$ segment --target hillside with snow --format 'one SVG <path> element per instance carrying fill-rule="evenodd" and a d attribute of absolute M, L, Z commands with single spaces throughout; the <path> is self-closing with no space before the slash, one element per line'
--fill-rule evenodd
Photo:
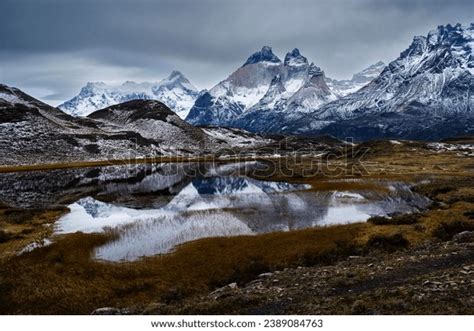
<path fill-rule="evenodd" d="M 473 133 L 474 101 L 474 23 L 467 26 L 457 25 L 440 26 L 429 32 L 427 36 L 416 36 L 408 48 L 404 51 L 382 71 L 380 75 L 360 90 L 341 98 L 288 123 L 284 123 L 275 130 L 298 134 L 330 134 L 340 137 L 352 137 L 363 140 L 377 138 L 401 137 L 410 139 L 437 140 L 453 136 Z"/>

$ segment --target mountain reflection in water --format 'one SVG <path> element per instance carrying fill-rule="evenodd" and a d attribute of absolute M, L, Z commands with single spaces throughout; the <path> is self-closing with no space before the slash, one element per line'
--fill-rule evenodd
<path fill-rule="evenodd" d="M 407 183 L 376 180 L 382 190 L 320 191 L 309 190 L 311 185 L 257 180 L 245 175 L 260 165 L 256 162 L 221 165 L 169 164 L 121 167 L 117 166 L 93 169 L 82 169 L 1 175 L 3 203 L 21 207 L 49 206 L 62 203 L 68 205 L 70 211 L 55 223 L 55 235 L 62 235 L 78 231 L 89 232 L 114 231 L 117 235 L 117 239 L 97 248 L 95 252 L 96 258 L 110 261 L 135 260 L 141 257 L 168 252 L 181 243 L 207 237 L 246 235 L 300 229 L 318 226 L 366 221 L 370 216 L 417 211 L 427 205 L 428 199 L 413 192 Z"/>

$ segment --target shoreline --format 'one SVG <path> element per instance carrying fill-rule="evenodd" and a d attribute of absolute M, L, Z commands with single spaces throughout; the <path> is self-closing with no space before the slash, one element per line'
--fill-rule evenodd
<path fill-rule="evenodd" d="M 170 156 L 130 159 L 96 160 L 98 161 L 74 161 L 66 163 L 59 163 L 36 164 L 26 165 L 10 165 L 0 166 L 0 173 L 8 173 L 47 170 L 52 170 L 95 167 L 103 167 L 117 165 L 122 165 L 164 163 L 193 163 L 198 162 L 209 163 L 207 162 L 222 163 L 247 162 L 252 161 L 266 161 L 276 159 L 283 159 L 288 157 L 286 156 L 256 156 L 224 158 L 220 158 L 212 155 L 200 156 L 195 157 L 181 156 Z M 300 158 L 304 158 L 306 156 L 299 156 Z"/>

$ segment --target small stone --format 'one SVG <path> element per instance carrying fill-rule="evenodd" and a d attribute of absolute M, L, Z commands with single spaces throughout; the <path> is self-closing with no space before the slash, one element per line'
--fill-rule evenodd
<path fill-rule="evenodd" d="M 120 315 L 121 313 L 120 309 L 112 307 L 103 307 L 95 310 L 90 314 L 95 315 Z"/>
<path fill-rule="evenodd" d="M 274 279 L 272 282 L 274 283 L 278 283 L 280 281 L 278 279 Z"/>
<path fill-rule="evenodd" d="M 274 274 L 270 272 L 266 272 L 268 273 L 263 273 L 257 276 L 260 278 L 267 278 L 272 276 Z"/>
<path fill-rule="evenodd" d="M 386 267 L 385 269 L 386 271 L 390 271 L 394 269 L 393 267 Z"/>
<path fill-rule="evenodd" d="M 215 300 L 233 295 L 234 292 L 232 292 L 238 288 L 238 287 L 237 283 L 231 283 L 223 287 L 217 289 L 209 294 L 208 297 L 215 299 Z"/>
<path fill-rule="evenodd" d="M 367 267 L 371 267 L 370 268 L 374 266 L 374 265 L 375 264 L 371 263 L 367 265 Z"/>
<path fill-rule="evenodd" d="M 349 256 L 349 259 L 358 259 L 361 257 L 359 256 Z"/>
<path fill-rule="evenodd" d="M 418 294 L 420 295 L 414 295 L 413 298 L 415 301 L 422 301 L 424 296 L 423 294 Z"/>
<path fill-rule="evenodd" d="M 238 287 L 237 283 L 233 282 L 235 283 L 231 283 L 226 286 L 233 290 L 238 288 Z"/>
<path fill-rule="evenodd" d="M 431 284 L 432 283 L 428 280 L 425 281 L 421 284 L 424 286 Z"/>
<path fill-rule="evenodd" d="M 474 241 L 474 231 L 463 231 L 453 236 L 452 240 L 455 242 L 463 243 L 464 242 L 470 242 Z"/>

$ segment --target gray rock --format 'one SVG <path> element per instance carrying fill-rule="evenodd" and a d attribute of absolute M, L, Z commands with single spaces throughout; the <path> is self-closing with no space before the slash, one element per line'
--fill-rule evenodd
<path fill-rule="evenodd" d="M 209 294 L 208 297 L 209 297 L 216 300 L 222 298 L 227 297 L 233 294 L 238 288 L 238 287 L 237 283 L 231 283 L 223 287 L 217 289 Z"/>
<path fill-rule="evenodd" d="M 464 231 L 462 232 L 457 234 L 453 236 L 452 240 L 456 242 L 462 243 L 463 242 L 470 242 L 474 241 L 474 231 Z"/>
<path fill-rule="evenodd" d="M 112 307 L 103 307 L 95 310 L 90 314 L 93 315 L 121 315 L 122 313 L 120 309 Z"/>

